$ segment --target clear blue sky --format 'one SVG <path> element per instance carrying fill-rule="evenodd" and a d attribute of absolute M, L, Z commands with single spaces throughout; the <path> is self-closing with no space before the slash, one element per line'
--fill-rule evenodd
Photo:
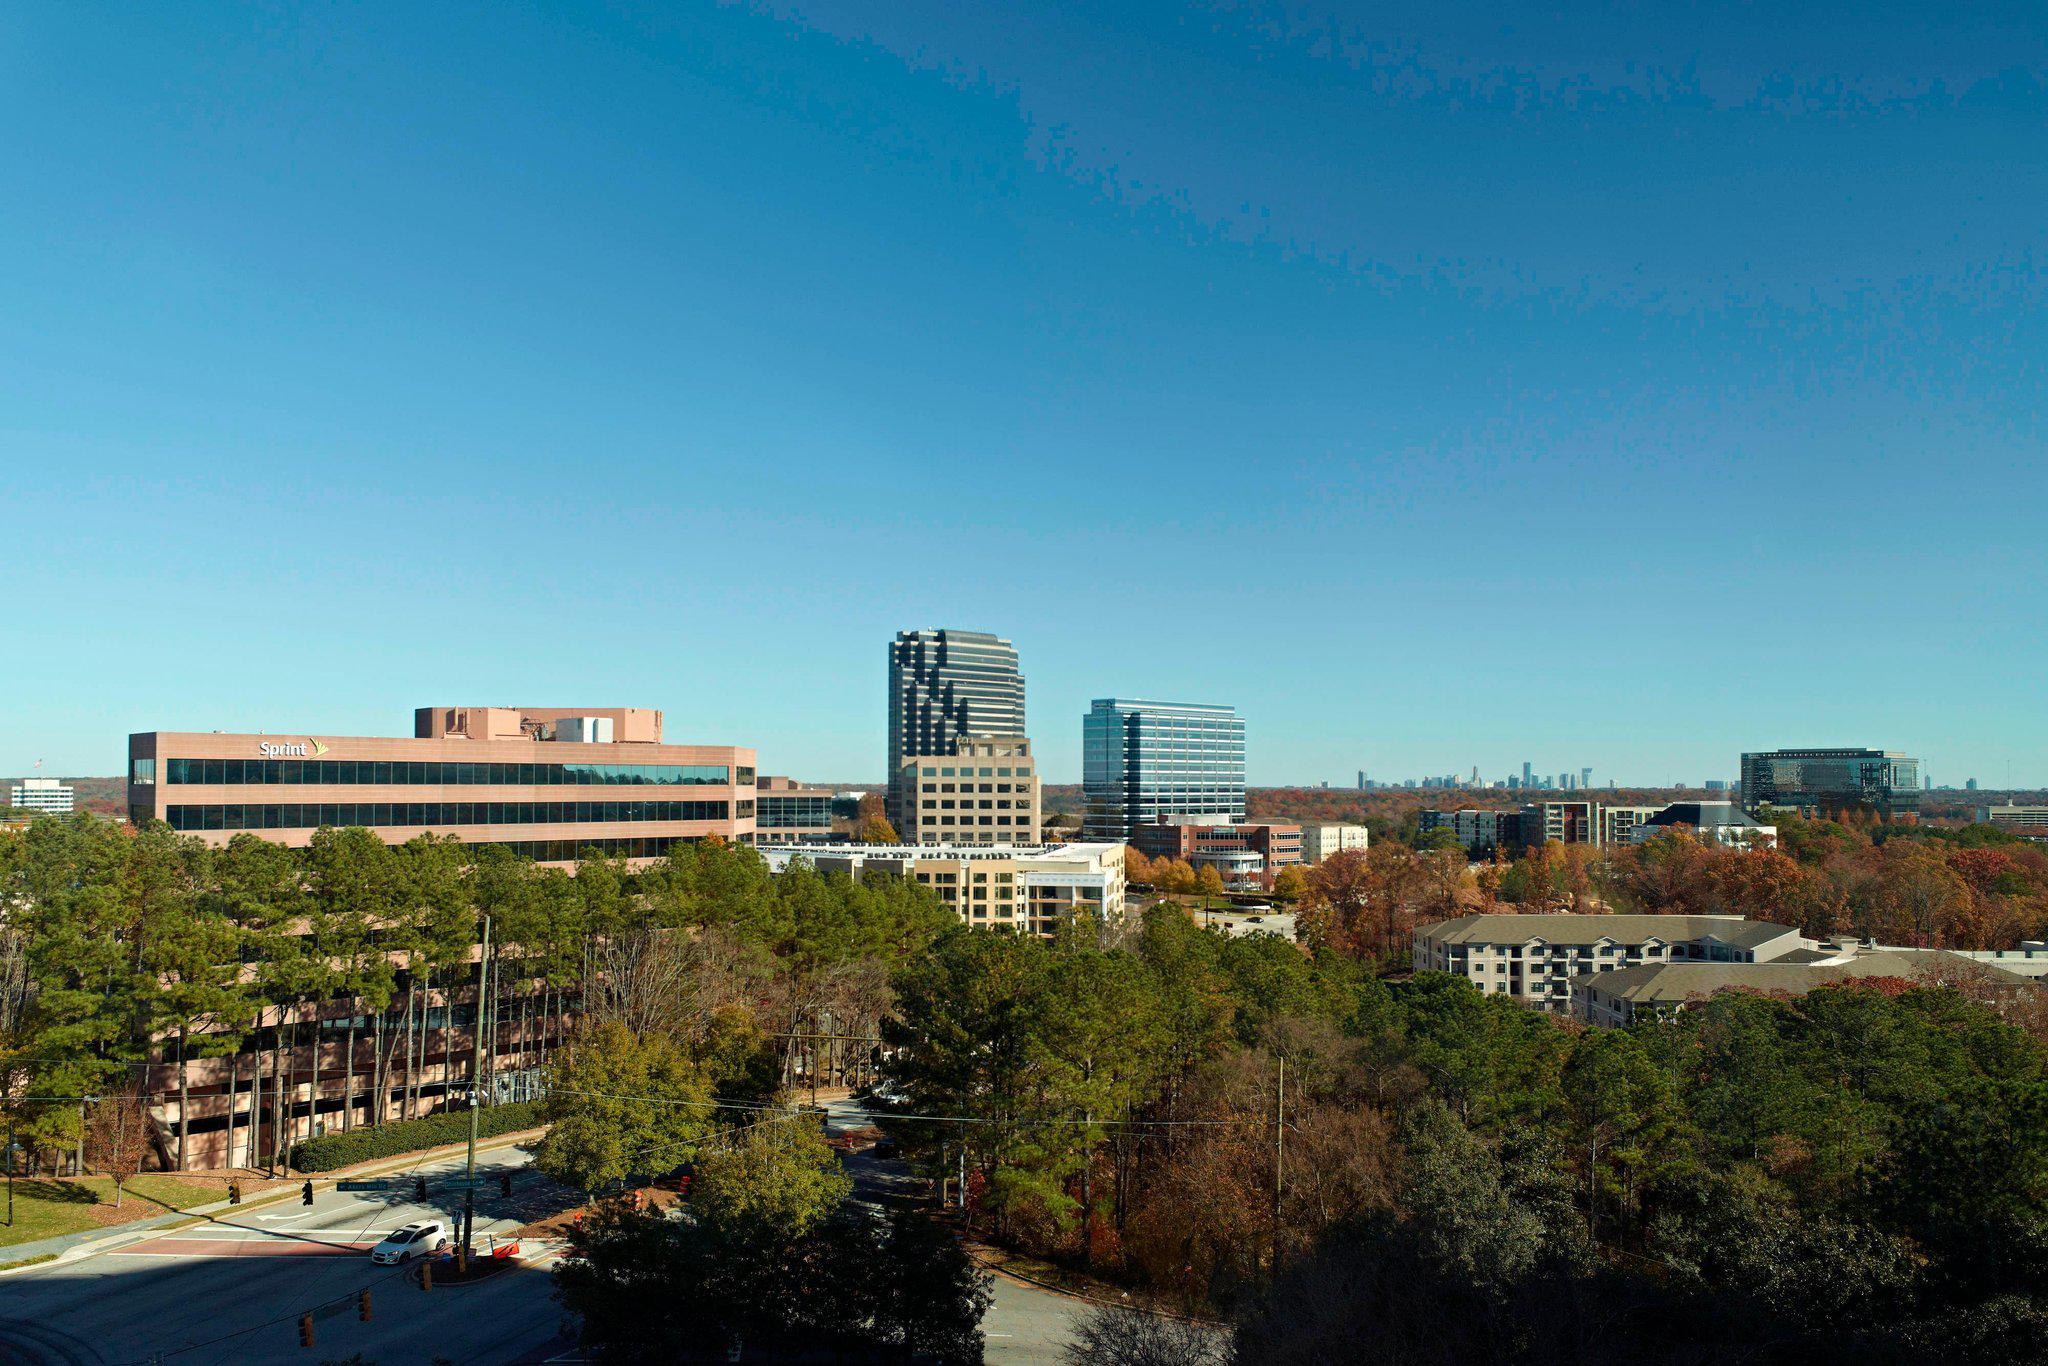
<path fill-rule="evenodd" d="M 661 706 L 673 738 L 758 744 L 766 770 L 833 779 L 882 773 L 884 642 L 899 627 L 947 625 L 1003 632 L 1023 651 L 1033 732 L 1054 779 L 1077 777 L 1080 713 L 1099 694 L 1234 702 L 1249 720 L 1255 783 L 1591 764 L 1600 782 L 1730 775 L 1743 747 L 1868 742 L 1921 754 L 1938 781 L 2047 782 L 2048 20 L 2040 6 L 1597 4 L 1523 20 L 1449 5 L 805 4 L 22 6 L 0 37 L 0 534 L 11 567 L 0 615 L 0 772 L 116 773 L 127 731 L 162 727 L 402 734 L 417 703 Z"/>

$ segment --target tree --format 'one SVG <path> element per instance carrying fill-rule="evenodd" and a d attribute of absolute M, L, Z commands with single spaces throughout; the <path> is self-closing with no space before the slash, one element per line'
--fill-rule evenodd
<path fill-rule="evenodd" d="M 1073 1366 L 1228 1366 L 1232 1356 L 1229 1333 L 1223 1328 L 1200 1320 L 1118 1307 L 1093 1310 L 1082 1320 L 1066 1350 L 1064 1359 Z"/>
<path fill-rule="evenodd" d="M 137 1090 L 125 1088 L 101 1098 L 91 1106 L 87 1128 L 87 1152 L 91 1166 L 112 1177 L 115 1194 L 114 1207 L 120 1208 L 125 1184 L 139 1172 L 150 1149 L 153 1122 L 145 1097 Z"/>
<path fill-rule="evenodd" d="M 672 1219 L 612 1203 L 601 1207 L 570 1232 L 570 1252 L 554 1271 L 559 1297 L 580 1318 L 583 1347 L 606 1362 L 647 1363 L 804 1359 L 921 1361 L 943 1366 L 976 1366 L 983 1359 L 979 1322 L 990 1301 L 989 1286 L 948 1231 L 914 1211 L 884 1219 L 844 1205 L 795 1236 L 735 1239 L 735 1228 L 703 1221 Z"/>
<path fill-rule="evenodd" d="M 1307 875 L 1300 865 L 1289 865 L 1279 870 L 1275 877 L 1271 893 L 1277 902 L 1292 903 L 1299 901 L 1305 894 L 1308 886 Z"/>
<path fill-rule="evenodd" d="M 691 1190 L 691 1208 L 718 1236 L 737 1243 L 798 1239 L 839 1206 L 853 1186 L 807 1113 L 759 1118 L 709 1144 L 698 1159 Z"/>
<path fill-rule="evenodd" d="M 883 800 L 878 794 L 869 793 L 860 799 L 854 837 L 858 842 L 877 844 L 894 844 L 902 842 L 900 836 L 886 815 Z"/>
<path fill-rule="evenodd" d="M 621 1024 L 606 1021 L 587 1028 L 556 1063 L 541 1117 L 551 1126 L 535 1152 L 536 1165 L 549 1176 L 587 1192 L 611 1184 L 670 1171 L 691 1157 L 711 1129 L 712 1095 L 706 1079 L 673 1040 L 659 1035 L 637 1038 Z"/>

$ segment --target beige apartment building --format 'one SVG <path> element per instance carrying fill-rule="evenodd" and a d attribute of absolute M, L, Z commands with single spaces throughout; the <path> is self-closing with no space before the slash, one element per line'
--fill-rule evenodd
<path fill-rule="evenodd" d="M 636 708 L 430 707 L 417 710 L 413 737 L 353 737 L 299 733 L 146 732 L 130 735 L 128 802 L 131 821 L 159 820 L 220 846 L 244 830 L 285 845 L 304 846 L 320 826 L 364 826 L 393 844 L 430 832 L 474 844 L 500 844 L 542 863 L 569 862 L 587 847 L 632 860 L 661 858 L 673 844 L 714 836 L 743 844 L 754 842 L 756 751 L 742 746 L 664 744 L 661 712 Z"/>
<path fill-rule="evenodd" d="M 1361 824 L 1325 823 L 1305 823 L 1300 826 L 1301 862 L 1311 865 L 1319 864 L 1332 855 L 1344 851 L 1366 852 L 1369 845 L 1369 829 Z"/>
<path fill-rule="evenodd" d="M 848 844 L 764 847 L 761 852 L 772 870 L 780 872 L 801 857 L 823 872 L 841 872 L 857 877 L 872 869 L 930 886 L 969 926 L 1050 936 L 1085 907 L 1107 922 L 1121 921 L 1127 911 L 1121 843 L 1077 843 L 1060 845 L 900 845 Z"/>
<path fill-rule="evenodd" d="M 907 819 L 897 832 L 906 843 L 925 845 L 1035 844 L 1039 838 L 1041 809 L 1040 785 L 1028 739 L 1021 737 L 960 737 L 955 754 L 905 757 L 894 783 Z"/>

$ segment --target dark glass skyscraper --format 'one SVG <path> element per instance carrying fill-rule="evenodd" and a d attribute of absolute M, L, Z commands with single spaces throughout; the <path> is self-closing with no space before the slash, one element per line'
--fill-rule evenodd
<path fill-rule="evenodd" d="M 1920 791 L 1918 760 L 1900 753 L 1870 749 L 1801 749 L 1744 753 L 1741 760 L 1742 804 L 1753 813 L 1763 804 L 1825 811 L 1862 810 L 1887 818 L 1917 814 Z"/>
<path fill-rule="evenodd" d="M 961 737 L 1025 737 L 1025 684 L 1014 645 L 1005 638 L 982 632 L 941 629 L 900 631 L 891 643 L 889 659 L 889 813 L 893 824 L 909 838 L 903 799 L 903 762 L 906 757 L 953 755 Z"/>
<path fill-rule="evenodd" d="M 1120 699 L 1097 699 L 1084 719 L 1084 839 L 1129 841 L 1138 826 L 1172 816 L 1198 816 L 1218 825 L 1245 821 L 1245 727 L 1231 707 Z"/>

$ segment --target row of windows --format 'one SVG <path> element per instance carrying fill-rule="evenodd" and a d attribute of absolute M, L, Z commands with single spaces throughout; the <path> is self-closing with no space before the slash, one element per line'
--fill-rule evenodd
<path fill-rule="evenodd" d="M 232 759 L 171 759 L 165 761 L 166 782 L 174 784 L 325 785 L 417 785 L 586 786 L 620 784 L 661 785 L 728 785 L 734 781 L 733 770 L 725 765 L 454 762 L 420 761 Z M 739 767 L 737 782 L 748 786 L 756 780 L 753 767 Z"/>
<path fill-rule="evenodd" d="M 165 819 L 177 831 L 296 829 L 332 827 L 428 827 L 474 825 L 505 825 L 732 819 L 735 804 L 741 819 L 753 816 L 752 802 L 698 801 L 652 801 L 584 803 L 351 803 L 171 805 Z"/>
<path fill-rule="evenodd" d="M 1028 768 L 998 767 L 946 766 L 926 765 L 921 767 L 921 776 L 926 778 L 941 777 L 1030 777 L 1032 770 Z"/>

